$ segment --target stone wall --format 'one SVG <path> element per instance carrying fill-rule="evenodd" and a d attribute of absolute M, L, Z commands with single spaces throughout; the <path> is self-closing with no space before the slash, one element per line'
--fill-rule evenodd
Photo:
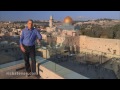
<path fill-rule="evenodd" d="M 66 46 L 70 46 L 73 47 L 74 50 L 77 49 L 77 51 L 81 52 L 80 51 L 92 53 L 92 52 L 98 54 L 103 54 L 108 56 L 112 56 L 113 58 L 113 56 L 118 57 L 120 56 L 120 40 L 118 39 L 112 39 L 96 38 L 91 37 L 80 35 L 82 36 L 71 36 L 61 37 L 57 37 L 57 45 L 58 43 L 62 43 Z"/>
<path fill-rule="evenodd" d="M 118 39 L 108 39 L 98 38 L 94 38 L 86 36 L 80 36 L 80 40 L 79 38 L 80 42 L 79 40 L 80 44 L 79 42 L 80 47 L 80 51 L 84 51 L 85 49 L 86 52 L 90 52 L 88 51 L 93 52 L 97 52 L 95 53 L 99 54 L 99 52 L 103 53 L 107 55 L 109 54 L 111 56 L 112 55 L 113 56 L 117 56 L 117 54 L 119 58 L 120 52 L 120 40 Z"/>

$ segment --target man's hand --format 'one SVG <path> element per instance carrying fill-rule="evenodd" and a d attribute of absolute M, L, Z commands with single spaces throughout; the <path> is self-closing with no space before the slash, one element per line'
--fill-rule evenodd
<path fill-rule="evenodd" d="M 25 50 L 23 46 L 24 45 L 20 45 L 20 47 L 23 53 L 24 51 L 25 53 Z"/>
<path fill-rule="evenodd" d="M 41 44 L 39 39 L 37 39 L 37 43 L 40 47 Z"/>
<path fill-rule="evenodd" d="M 38 43 L 39 46 L 41 46 L 41 43 Z"/>

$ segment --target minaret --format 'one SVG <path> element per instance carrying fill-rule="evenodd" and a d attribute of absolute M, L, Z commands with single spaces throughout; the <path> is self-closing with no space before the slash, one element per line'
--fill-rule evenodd
<path fill-rule="evenodd" d="M 50 28 L 54 27 L 53 26 L 53 16 L 50 16 L 49 25 Z"/>

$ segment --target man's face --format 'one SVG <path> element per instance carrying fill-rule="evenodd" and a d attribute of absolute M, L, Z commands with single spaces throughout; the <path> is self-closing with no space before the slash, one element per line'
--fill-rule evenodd
<path fill-rule="evenodd" d="M 30 30 L 33 26 L 33 22 L 32 21 L 28 21 L 27 25 Z"/>

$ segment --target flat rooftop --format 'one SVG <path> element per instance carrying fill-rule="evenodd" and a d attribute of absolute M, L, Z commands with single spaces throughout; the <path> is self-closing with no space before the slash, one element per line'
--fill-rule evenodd
<path fill-rule="evenodd" d="M 65 60 L 57 62 L 59 61 L 56 59 L 47 60 L 39 56 L 36 56 L 36 62 L 37 60 L 40 64 L 41 65 L 47 69 L 48 69 L 53 72 L 61 76 L 66 79 L 86 79 L 84 78 L 93 79 L 117 79 L 117 78 L 114 72 L 113 71 L 102 67 L 89 64 L 82 63 L 71 60 Z M 2 79 L 42 79 L 42 77 L 36 76 L 38 77 L 32 76 L 27 77 L 24 75 L 9 75 L 5 73 L 11 72 L 12 69 L 14 73 L 15 72 L 25 72 L 24 64 L 24 60 L 19 60 L 21 61 L 17 61 L 5 64 L 0 65 L 0 74 L 1 72 L 0 77 Z M 50 75 L 48 74 L 50 73 L 43 71 L 44 73 Z"/>

